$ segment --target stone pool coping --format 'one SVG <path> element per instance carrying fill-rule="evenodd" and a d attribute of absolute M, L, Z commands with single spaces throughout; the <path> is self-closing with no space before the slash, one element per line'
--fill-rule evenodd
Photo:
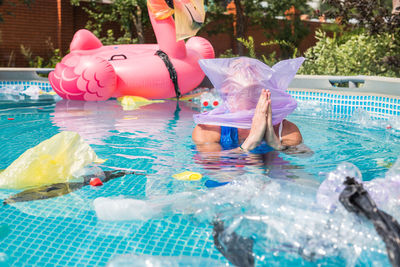
<path fill-rule="evenodd" d="M 295 77 L 288 87 L 291 89 L 302 89 L 323 91 L 340 92 L 347 93 L 345 92 L 361 94 L 359 93 L 370 95 L 377 94 L 381 95 L 400 96 L 400 78 L 383 77 L 373 76 L 340 76 L 318 75 L 296 75 Z M 338 87 L 331 85 L 334 83 L 344 83 L 349 82 L 349 87 Z M 357 87 L 358 83 L 362 86 Z"/>

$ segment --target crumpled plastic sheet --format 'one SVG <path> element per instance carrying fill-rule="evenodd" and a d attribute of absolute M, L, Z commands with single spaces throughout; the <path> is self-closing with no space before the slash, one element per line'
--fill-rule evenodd
<path fill-rule="evenodd" d="M 72 132 L 64 131 L 42 142 L 36 146 L 27 150 L 8 166 L 4 171 L 0 173 L 0 188 L 5 189 L 21 189 L 56 183 L 60 183 L 74 180 L 74 174 L 86 166 L 92 163 L 100 163 L 105 161 L 99 159 L 93 149 L 82 139 L 78 133 Z"/>
<path fill-rule="evenodd" d="M 229 184 L 215 188 L 167 195 L 159 195 L 137 202 L 147 213 L 130 215 L 132 220 L 149 220 L 173 214 L 187 215 L 192 220 L 199 223 L 212 223 L 216 221 L 223 221 L 225 228 L 221 234 L 227 242 L 241 239 L 228 237 L 237 236 L 254 240 L 253 252 L 256 260 L 256 265 L 282 261 L 299 264 L 309 261 L 316 263 L 326 263 L 349 266 L 364 265 L 384 265 L 389 263 L 384 244 L 370 223 L 363 218 L 348 212 L 337 200 L 344 187 L 342 183 L 346 176 L 352 176 L 361 181 L 362 177 L 359 169 L 349 163 L 342 163 L 336 169 L 327 174 L 327 178 L 320 186 L 300 180 L 291 180 L 272 179 L 257 173 L 241 175 L 232 180 Z M 400 160 L 398 160 L 386 174 L 384 179 L 379 178 L 365 183 L 370 193 L 386 212 L 396 217 L 400 216 L 399 212 L 395 212 L 399 207 L 396 182 L 400 177 Z M 135 213 L 136 207 L 124 210 L 125 202 L 129 204 L 130 200 L 119 198 L 118 209 L 114 207 L 102 211 L 110 211 L 107 217 L 98 217 L 104 220 L 116 220 L 127 213 Z M 96 213 L 105 207 L 96 206 Z"/>
<path fill-rule="evenodd" d="M 136 267 L 178 267 L 182 266 L 203 267 L 219 267 L 226 266 L 226 264 L 220 261 L 212 259 L 199 257 L 187 256 L 168 256 L 170 257 L 164 256 L 140 255 L 121 255 L 114 258 L 108 262 L 107 267 Z"/>
<path fill-rule="evenodd" d="M 356 181 L 360 183 L 362 182 L 364 187 L 368 192 L 379 208 L 400 219 L 400 212 L 398 208 L 400 204 L 400 159 L 398 159 L 388 171 L 383 178 L 378 177 L 373 179 L 370 181 L 362 181 L 362 177 L 361 173 L 357 167 L 351 163 L 345 162 L 338 165 L 337 169 L 327 174 L 327 178 L 321 183 L 317 193 L 317 201 L 318 205 L 331 211 L 335 210 L 340 204 L 338 199 L 340 194 L 346 186 L 342 183 L 346 180 L 346 177 L 350 177 L 355 178 Z"/>

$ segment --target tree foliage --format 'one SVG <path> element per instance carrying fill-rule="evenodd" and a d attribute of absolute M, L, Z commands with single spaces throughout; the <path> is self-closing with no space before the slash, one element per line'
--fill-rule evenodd
<path fill-rule="evenodd" d="M 372 72 L 376 75 L 380 74 L 394 76 L 400 76 L 400 15 L 392 14 L 392 0 L 325 0 L 324 3 L 327 8 L 325 13 L 327 17 L 335 18 L 339 24 L 337 33 L 342 37 L 330 40 L 325 37 L 320 37 L 319 42 L 332 42 L 339 46 L 345 42 L 350 41 L 348 37 L 354 39 L 360 40 L 360 43 L 354 43 L 353 52 L 356 56 L 362 51 L 367 50 L 375 46 L 379 48 L 376 54 L 369 55 L 365 54 L 365 58 L 357 58 L 364 64 L 371 65 L 376 64 L 380 64 L 381 70 L 373 70 Z M 349 54 L 349 58 L 342 59 L 351 65 L 352 56 Z M 351 49 L 350 42 L 347 49 Z M 315 46 L 314 50 L 318 49 Z M 370 51 L 375 53 L 375 50 Z"/>
<path fill-rule="evenodd" d="M 220 1 L 208 1 L 207 19 L 207 23 L 211 23 L 218 20 L 218 27 L 209 32 L 210 34 L 224 32 L 230 34 L 234 34 L 236 39 L 240 38 L 242 39 L 248 37 L 246 33 L 250 26 L 259 25 L 264 29 L 265 34 L 268 39 L 272 39 L 278 41 L 284 41 L 291 44 L 288 46 L 281 46 L 282 56 L 287 57 L 293 53 L 293 47 L 297 47 L 303 38 L 309 33 L 309 29 L 300 19 L 300 13 L 310 13 L 311 9 L 307 4 L 307 0 L 263 0 L 241 1 L 235 0 L 236 7 L 240 5 L 240 9 L 236 8 L 236 19 L 234 14 L 228 14 L 226 10 L 226 3 L 230 1 L 218 0 Z M 285 12 L 291 9 L 297 11 L 290 15 L 290 20 L 283 19 L 279 21 L 278 17 L 287 18 Z M 238 48 L 243 44 L 239 40 Z M 240 50 L 238 54 L 244 54 Z M 234 23 L 237 28 L 233 28 Z"/>
<path fill-rule="evenodd" d="M 341 22 L 339 23 L 355 28 L 366 28 L 370 34 L 391 33 L 396 34 L 400 34 L 400 16 L 392 14 L 392 1 L 384 0 L 348 0 L 344 1 L 338 0 L 324 0 L 329 7 L 326 12 L 326 17 L 337 18 Z"/>
<path fill-rule="evenodd" d="M 335 35 L 332 37 L 328 37 L 325 32 L 319 30 L 316 34 L 318 41 L 315 46 L 306 51 L 305 56 L 307 58 L 299 72 L 302 74 L 319 75 L 372 75 L 400 77 L 400 69 L 392 65 L 385 64 L 384 59 L 388 57 L 395 56 L 396 49 L 391 35 L 387 33 L 383 33 L 379 35 L 371 35 L 362 30 L 344 35 Z"/>
<path fill-rule="evenodd" d="M 146 0 L 115 0 L 110 4 L 101 4 L 101 0 L 91 0 L 89 6 L 90 7 L 83 7 L 84 10 L 88 15 L 90 19 L 85 27 L 92 31 L 104 44 L 127 43 L 145 43 L 144 30 L 145 25 L 149 23 L 149 20 L 147 12 Z M 120 25 L 120 29 L 122 33 L 122 37 L 116 38 L 112 30 L 104 30 L 104 26 L 111 22 L 115 22 Z M 80 5 L 79 0 L 71 0 L 71 4 L 76 5 Z"/>
<path fill-rule="evenodd" d="M 4 20 L 4 15 L 13 15 L 12 10 L 16 8 L 18 2 L 28 6 L 29 6 L 36 0 L 0 0 L 0 7 L 4 7 L 3 12 L 0 13 L 0 22 L 3 22 Z"/>
<path fill-rule="evenodd" d="M 234 36 L 236 40 L 239 38 L 246 40 L 248 27 L 255 25 L 259 25 L 265 29 L 265 34 L 267 38 L 286 42 L 290 44 L 289 46 L 281 46 L 284 56 L 292 55 L 293 51 L 293 47 L 297 47 L 300 42 L 309 32 L 308 28 L 299 18 L 299 13 L 291 14 L 291 20 L 276 20 L 277 16 L 285 16 L 285 11 L 293 7 L 298 11 L 302 13 L 311 11 L 306 4 L 307 0 L 253 0 L 249 1 L 239 0 L 231 0 L 235 3 L 236 11 L 236 15 L 228 13 L 226 7 L 230 0 L 205 0 L 206 10 L 207 8 L 206 24 L 215 23 L 208 32 L 209 34 L 224 33 L 224 32 Z M 114 0 L 111 4 L 105 5 L 101 5 L 99 0 L 91 0 L 91 7 L 83 7 L 91 19 L 85 27 L 90 30 L 105 43 L 119 43 L 134 42 L 133 37 L 137 36 L 139 43 L 144 43 L 143 27 L 150 24 L 147 12 L 146 0 Z M 121 26 L 122 38 L 116 40 L 112 31 L 104 31 L 104 25 L 109 22 L 116 22 Z M 237 41 L 240 56 L 245 54 L 243 42 Z M 71 0 L 72 4 L 79 5 L 79 0 Z"/>

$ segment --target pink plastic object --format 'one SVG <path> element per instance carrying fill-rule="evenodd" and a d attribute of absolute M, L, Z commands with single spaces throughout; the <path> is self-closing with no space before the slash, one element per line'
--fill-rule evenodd
<path fill-rule="evenodd" d="M 49 80 L 55 92 L 65 99 L 93 101 L 107 100 L 111 97 L 118 97 L 128 95 L 140 96 L 151 99 L 175 97 L 175 89 L 166 65 L 160 57 L 155 54 L 157 50 L 161 50 L 167 54 L 177 73 L 179 89 L 183 95 L 197 87 L 205 76 L 199 65 L 198 60 L 214 58 L 214 49 L 206 39 L 199 37 L 192 37 L 186 43 L 182 40 L 177 42 L 176 38 L 174 21 L 172 17 L 161 20 L 156 20 L 150 11 L 149 13 L 158 44 L 115 45 L 105 46 L 90 32 L 84 29 L 77 31 L 70 45 L 71 53 L 65 56 L 61 62 L 57 64 L 55 70 L 49 74 Z"/>

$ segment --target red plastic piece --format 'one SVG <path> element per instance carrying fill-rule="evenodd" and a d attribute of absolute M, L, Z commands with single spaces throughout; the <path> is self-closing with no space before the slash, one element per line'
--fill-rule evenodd
<path fill-rule="evenodd" d="M 102 181 L 97 177 L 94 177 L 93 179 L 92 177 L 89 183 L 91 186 L 99 186 L 103 185 Z"/>
<path fill-rule="evenodd" d="M 14 120 L 14 118 L 8 118 L 8 120 Z"/>
<path fill-rule="evenodd" d="M 214 101 L 213 104 L 213 106 L 216 106 L 220 103 L 218 101 Z"/>
<path fill-rule="evenodd" d="M 203 101 L 203 106 L 208 106 L 209 104 L 206 100 L 204 103 Z"/>

